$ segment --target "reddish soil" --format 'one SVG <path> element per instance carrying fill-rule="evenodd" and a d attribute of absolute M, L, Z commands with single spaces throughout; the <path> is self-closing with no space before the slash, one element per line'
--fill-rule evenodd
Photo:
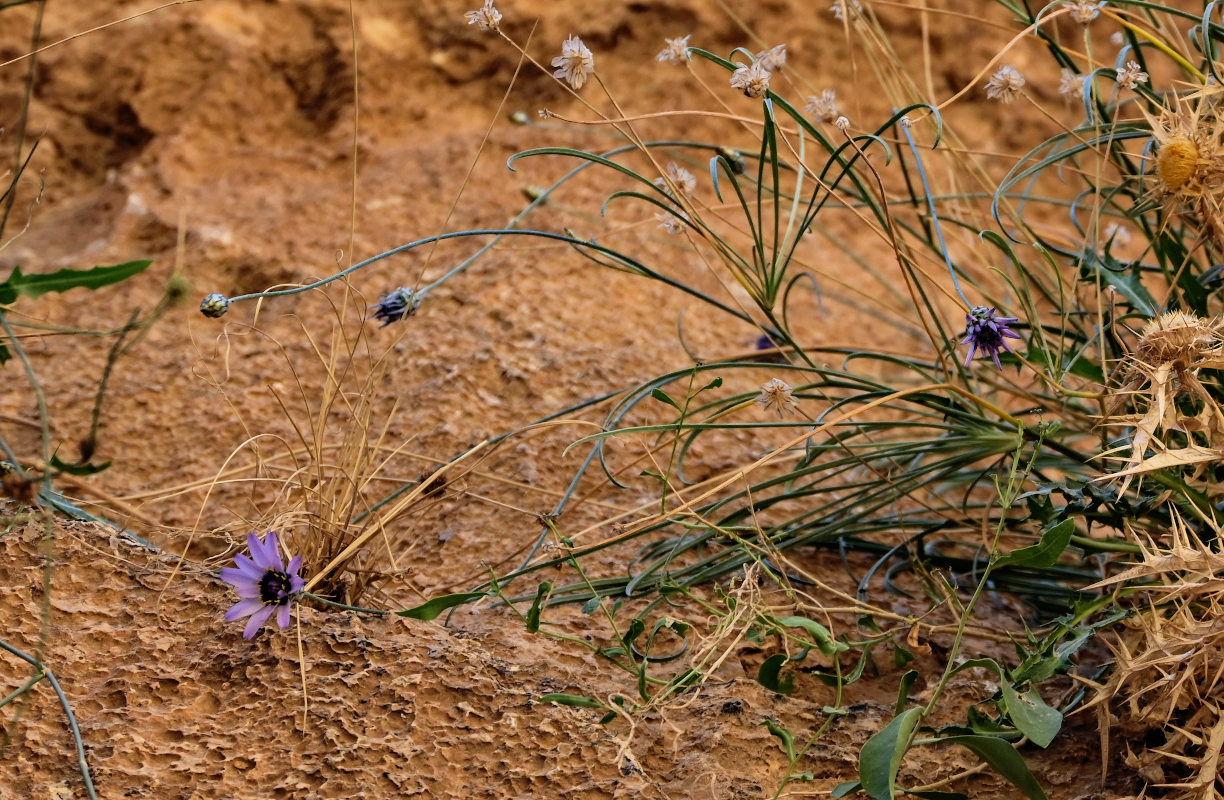
<path fill-rule="evenodd" d="M 57 485 L 73 501 L 122 524 L 161 548 L 153 552 L 103 526 L 56 522 L 48 539 L 40 522 L 22 517 L 0 540 L 0 607 L 9 644 L 44 656 L 74 707 L 100 798 L 572 797 L 749 798 L 774 796 L 787 761 L 763 722 L 774 719 L 802 739 L 821 725 L 834 694 L 812 679 L 787 699 L 753 681 L 763 651 L 744 644 L 697 694 L 644 714 L 597 726 L 599 712 L 538 702 L 549 691 L 600 697 L 634 693 L 632 681 L 574 646 L 525 632 L 518 618 L 487 604 L 461 610 L 447 625 L 302 607 L 300 626 L 247 641 L 221 617 L 234 598 L 214 572 L 249 530 L 286 529 L 285 454 L 317 411 L 341 289 L 236 305 L 221 321 L 201 317 L 197 300 L 211 291 L 231 296 L 328 276 L 342 265 L 445 230 L 500 226 L 524 206 L 522 188 L 552 182 L 567 165 L 544 160 L 507 172 L 507 156 L 536 145 L 604 146 L 602 132 L 507 122 L 512 112 L 590 116 L 547 76 L 525 64 L 501 113 L 497 111 L 519 59 L 508 43 L 463 23 L 466 0 L 353 0 L 263 0 L 185 2 L 66 41 L 39 54 L 28 130 L 40 140 L 8 232 L 30 226 L 0 257 L 33 273 L 154 257 L 156 264 L 136 280 L 92 294 L 79 290 L 16 303 L 14 318 L 104 330 L 124 325 L 133 308 L 152 309 L 176 270 L 190 285 L 187 296 L 115 365 L 94 460 L 113 462 L 106 472 Z M 340 314 L 349 337 L 362 330 L 346 391 L 372 404 L 370 430 L 406 453 L 385 471 L 386 488 L 412 480 L 485 438 L 703 358 L 750 350 L 757 334 L 664 285 L 598 267 L 564 247 L 509 241 L 430 295 L 413 318 L 386 328 L 356 324 L 353 305 Z M 878 118 L 870 71 L 825 6 L 792 0 L 727 3 L 761 38 L 753 42 L 717 0 L 549 5 L 536 24 L 522 1 L 501 3 L 507 33 L 545 63 L 572 32 L 595 50 L 599 73 L 629 114 L 709 104 L 685 71 L 654 62 L 665 36 L 686 35 L 715 54 L 787 42 L 790 72 L 816 90 L 834 85 L 852 120 Z M 581 458 L 561 450 L 591 428 L 571 427 L 515 439 L 392 531 L 402 563 L 366 602 L 396 608 L 479 583 L 488 564 L 504 572 L 521 559 Z M 47 682 L 6 710 L 13 737 L 0 757 L 0 798 L 84 798 L 69 731 Z M 48 334 L 25 339 L 51 410 L 53 444 L 76 459 L 112 339 Z M 850 708 L 796 765 L 813 779 L 789 785 L 784 796 L 823 796 L 838 782 L 856 779 L 858 747 L 891 717 L 899 671 L 890 667 L 846 696 Z M 933 88 L 943 98 L 970 82 L 1010 34 L 951 14 L 929 16 Z M 1100 756 L 1092 721 L 1075 719 L 1050 752 L 1025 749 L 1052 798 L 1098 797 Z M 479 246 L 463 242 L 391 258 L 353 275 L 350 286 L 369 304 L 394 287 L 432 280 Z M 892 341 L 902 334 L 873 324 L 834 288 L 821 309 L 814 294 L 798 301 L 798 331 L 813 342 Z M 0 431 L 22 454 L 39 454 L 34 399 L 15 360 L 0 372 Z M 948 119 L 982 148 L 1021 152 L 1040 140 L 1041 129 L 1002 124 L 974 99 L 950 110 Z M 44 45 L 151 8 L 148 2 L 52 3 L 40 39 Z M 596 212 L 608 188 L 589 181 L 557 197 L 528 221 L 543 228 L 605 234 Z M 641 481 L 622 494 L 600 489 L 561 524 L 572 533 L 650 498 Z M 919 750 L 905 761 L 903 781 L 928 784 L 976 764 L 968 751 Z M 880 3 L 877 10 L 901 59 L 922 64 L 923 40 L 915 9 Z M 0 11 L 0 62 L 28 53 L 33 6 Z M 0 120 L 12 145 L 28 61 L 0 70 Z M 743 463 L 756 449 L 733 437 L 726 452 L 704 451 L 693 463 L 707 475 Z M 952 785 L 977 797 L 1019 796 L 986 772 Z M 821 280 L 871 284 L 832 252 L 819 261 Z M 605 635 L 575 609 L 558 609 L 548 617 L 571 635 Z M 951 706 L 985 699 L 994 691 L 979 678 L 953 685 Z M 30 673 L 18 659 L 0 654 L 0 688 L 14 690 Z M 347 416 L 316 418 L 321 441 L 342 443 Z M 715 293 L 721 289 L 687 261 L 674 274 Z M 39 649 L 45 575 L 51 576 L 49 635 Z M 660 122 L 650 135 L 696 135 L 682 123 Z M 676 250 L 652 233 L 642 246 L 657 257 Z M 755 115 L 753 103 L 728 92 L 734 112 Z M 481 157 L 452 215 L 450 209 L 477 152 Z M 385 351 L 386 373 L 362 382 Z M 627 468 L 639 452 L 626 446 L 617 465 Z M 941 669 L 938 643 L 923 674 Z M 623 209 L 621 227 L 649 216 Z"/>

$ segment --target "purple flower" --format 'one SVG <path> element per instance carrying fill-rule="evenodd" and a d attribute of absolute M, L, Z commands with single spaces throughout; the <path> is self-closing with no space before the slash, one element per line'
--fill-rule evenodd
<path fill-rule="evenodd" d="M 998 317 L 998 310 L 992 307 L 974 306 L 967 315 L 966 332 L 965 338 L 959 344 L 970 344 L 970 350 L 965 362 L 966 367 L 979 352 L 992 358 L 997 368 L 1002 369 L 998 353 L 1004 350 L 1013 352 L 1006 342 L 1005 338 L 1020 339 L 1020 335 L 1009 329 L 1008 325 L 1017 322 L 1018 318 Z"/>
<path fill-rule="evenodd" d="M 419 308 L 421 301 L 421 296 L 409 288 L 399 287 L 381 298 L 380 302 L 369 307 L 375 309 L 372 317 L 383 322 L 381 328 L 412 315 Z"/>
<path fill-rule="evenodd" d="M 301 556 L 294 556 L 286 568 L 279 553 L 276 533 L 270 531 L 263 542 L 254 534 L 247 535 L 251 557 L 239 553 L 235 556 L 236 568 L 221 568 L 222 580 L 234 586 L 240 599 L 227 613 L 225 618 L 228 623 L 250 616 L 243 635 L 250 640 L 275 612 L 279 628 L 287 628 L 290 622 L 290 607 L 294 596 L 304 588 L 305 582 L 297 574 L 301 566 Z"/>

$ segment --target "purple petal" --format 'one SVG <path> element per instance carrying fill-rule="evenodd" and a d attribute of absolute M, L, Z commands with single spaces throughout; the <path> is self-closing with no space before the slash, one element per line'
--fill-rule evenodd
<path fill-rule="evenodd" d="M 1022 337 L 1017 333 L 1007 328 L 1003 328 L 998 332 L 1003 336 L 1011 338 L 1019 339 Z"/>
<path fill-rule="evenodd" d="M 302 578 L 295 574 L 290 575 L 290 595 L 296 594 L 304 589 L 305 582 Z"/>
<path fill-rule="evenodd" d="M 285 571 L 287 573 L 291 576 L 296 576 L 300 570 L 301 566 L 302 558 L 299 554 L 291 559 L 288 566 Z"/>
<path fill-rule="evenodd" d="M 235 555 L 235 562 L 239 570 L 251 580 L 258 581 L 262 578 L 266 570 L 257 565 L 249 557 L 240 553 Z"/>
<path fill-rule="evenodd" d="M 228 622 L 232 622 L 259 612 L 265 605 L 257 598 L 243 598 L 226 612 L 225 619 Z"/>
<path fill-rule="evenodd" d="M 251 617 L 246 626 L 243 634 L 244 638 L 249 639 L 253 638 L 258 631 L 271 616 L 276 609 L 276 605 L 265 605 Z"/>
<path fill-rule="evenodd" d="M 290 604 L 286 602 L 286 603 L 280 605 L 277 610 L 277 622 L 280 628 L 284 629 L 288 627 L 290 623 Z"/>
<path fill-rule="evenodd" d="M 242 574 L 239 570 L 224 567 L 221 571 L 223 580 L 232 585 L 240 598 L 246 598 L 259 597 L 261 588 L 258 582 L 254 581 Z"/>

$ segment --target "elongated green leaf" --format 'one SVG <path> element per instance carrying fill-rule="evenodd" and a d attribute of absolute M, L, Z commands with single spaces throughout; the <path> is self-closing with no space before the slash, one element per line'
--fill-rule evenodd
<path fill-rule="evenodd" d="M 803 617 L 791 616 L 778 619 L 779 624 L 785 627 L 798 627 L 806 631 L 812 638 L 817 648 L 822 654 L 829 656 L 848 649 L 847 644 L 835 640 L 829 630 L 815 621 Z"/>
<path fill-rule="evenodd" d="M 1074 519 L 1066 519 L 1044 531 L 1038 543 L 1027 547 L 1021 548 L 1003 556 L 996 563 L 996 567 L 1010 564 L 1040 568 L 1046 568 L 1055 564 L 1068 545 L 1075 529 Z"/>
<path fill-rule="evenodd" d="M 609 707 L 606 704 L 596 700 L 582 696 L 560 693 L 549 693 L 538 698 L 540 702 L 553 703 L 561 705 L 598 709 L 605 709 Z"/>
<path fill-rule="evenodd" d="M 151 264 L 152 260 L 138 260 L 110 266 L 99 266 L 89 269 L 62 269 L 52 273 L 29 275 L 23 274 L 19 266 L 15 267 L 6 281 L 0 285 L 0 303 L 10 304 L 19 296 L 36 297 L 49 292 L 62 292 L 75 288 L 96 289 L 125 280 L 143 271 Z"/>
<path fill-rule="evenodd" d="M 784 750 L 788 757 L 792 762 L 796 760 L 796 755 L 794 747 L 793 735 L 784 727 L 772 720 L 767 718 L 762 724 L 767 727 L 770 733 L 779 739 Z"/>
<path fill-rule="evenodd" d="M 656 388 L 651 391 L 651 395 L 654 399 L 669 405 L 681 411 L 680 407 L 666 392 L 659 388 Z"/>
<path fill-rule="evenodd" d="M 541 612 L 542 606 L 552 590 L 552 584 L 548 581 L 544 581 L 539 584 L 536 596 L 532 605 L 527 615 L 526 624 L 527 631 L 533 633 L 538 632 L 540 626 Z"/>
<path fill-rule="evenodd" d="M 859 770 L 862 789 L 875 800 L 892 800 L 895 796 L 895 782 L 902 758 L 908 749 L 911 735 L 921 716 L 921 708 L 911 708 L 896 717 L 884 728 L 865 743 L 859 755 Z"/>
<path fill-rule="evenodd" d="M 487 593 L 479 592 L 470 592 L 445 595 L 434 598 L 423 604 L 413 608 L 396 612 L 398 616 L 428 621 L 436 618 L 445 610 L 485 597 Z"/>
<path fill-rule="evenodd" d="M 1019 754 L 1010 744 L 998 738 L 987 736 L 965 735 L 946 737 L 940 741 L 963 745 L 971 750 L 1023 793 L 1031 800 L 1048 800 L 1048 797 Z"/>
<path fill-rule="evenodd" d="M 1008 681 L 1002 681 L 1001 690 L 1008 716 L 1016 727 L 1038 746 L 1047 747 L 1061 729 L 1063 718 L 1061 713 L 1045 703 L 1035 688 L 1021 695 Z"/>
<path fill-rule="evenodd" d="M 862 788 L 861 782 L 856 781 L 852 782 L 844 782 L 837 785 L 830 791 L 830 796 L 836 800 L 847 796 L 858 791 Z"/>

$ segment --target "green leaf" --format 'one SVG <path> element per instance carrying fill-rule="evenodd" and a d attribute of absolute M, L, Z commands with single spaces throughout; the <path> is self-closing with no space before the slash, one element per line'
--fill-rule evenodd
<path fill-rule="evenodd" d="M 651 395 L 654 399 L 669 405 L 678 410 L 682 410 L 678 404 L 665 392 L 662 389 L 656 388 L 652 390 Z"/>
<path fill-rule="evenodd" d="M 780 740 L 783 748 L 790 761 L 794 762 L 796 758 L 794 747 L 793 735 L 788 730 L 772 720 L 767 718 L 762 724 L 768 728 L 769 732 Z"/>
<path fill-rule="evenodd" d="M 1075 530 L 1075 523 L 1073 519 L 1065 519 L 1044 531 L 1039 542 L 1033 545 L 1015 550 L 1003 556 L 996 562 L 996 566 L 1017 565 L 1045 569 L 1055 564 L 1068 545 Z"/>
<path fill-rule="evenodd" d="M 859 770 L 862 789 L 875 800 L 892 800 L 895 796 L 895 780 L 901 761 L 910 744 L 910 737 L 921 716 L 921 708 L 911 708 L 896 717 L 883 729 L 865 743 L 859 755 Z"/>
<path fill-rule="evenodd" d="M 532 605 L 527 615 L 526 624 L 527 631 L 531 633 L 535 633 L 539 631 L 541 616 L 541 609 L 543 604 L 552 590 L 552 584 L 548 581 L 544 581 L 539 584 L 536 596 Z"/>
<path fill-rule="evenodd" d="M 939 741 L 959 744 L 970 749 L 1028 797 L 1032 800 L 1048 800 L 1048 797 L 1019 754 L 1011 745 L 1001 739 L 985 736 L 965 735 L 946 737 Z"/>
<path fill-rule="evenodd" d="M 108 460 L 100 464 L 95 464 L 87 462 L 81 463 L 71 463 L 62 461 L 57 454 L 53 454 L 50 460 L 50 465 L 59 472 L 77 476 L 86 476 L 96 474 L 106 470 L 111 466 L 112 461 Z"/>
<path fill-rule="evenodd" d="M 900 681 L 894 715 L 900 715 L 908 704 L 908 695 L 919 676 L 918 670 L 908 670 L 902 677 Z"/>
<path fill-rule="evenodd" d="M 780 675 L 781 668 L 788 660 L 786 653 L 778 653 L 765 660 L 759 669 L 757 679 L 764 687 L 774 692 L 785 695 L 790 695 L 794 685 L 794 676 L 788 673 L 784 676 Z"/>
<path fill-rule="evenodd" d="M 1094 253 L 1088 253 L 1082 264 L 1082 268 L 1085 280 L 1092 281 L 1097 275 L 1105 285 L 1112 287 L 1123 297 L 1134 310 L 1146 317 L 1155 317 L 1159 311 L 1159 306 L 1143 284 L 1139 262 L 1127 265 L 1110 256 L 1106 256 L 1103 260 Z"/>
<path fill-rule="evenodd" d="M 538 698 L 540 702 L 553 703 L 566 706 L 579 707 L 598 709 L 607 709 L 608 707 L 605 703 L 589 698 L 582 696 L 560 693 L 549 693 Z"/>
<path fill-rule="evenodd" d="M 807 631 L 822 654 L 829 656 L 849 649 L 845 643 L 836 641 L 828 629 L 812 620 L 802 617 L 792 616 L 778 619 L 778 623 L 785 627 L 797 627 Z"/>
<path fill-rule="evenodd" d="M 1001 691 L 1008 716 L 1018 729 L 1033 742 L 1043 748 L 1048 746 L 1061 729 L 1063 717 L 1059 711 L 1047 705 L 1035 688 L 1021 695 L 1009 682 L 1003 681 L 1001 685 Z"/>
<path fill-rule="evenodd" d="M 439 616 L 443 611 L 478 599 L 487 596 L 485 592 L 467 592 L 440 596 L 432 599 L 425 603 L 413 608 L 396 612 L 397 616 L 412 618 L 425 621 L 432 620 Z"/>
<path fill-rule="evenodd" d="M 592 614 L 595 610 L 599 608 L 602 600 L 602 596 L 596 595 L 588 600 L 582 607 L 582 613 L 587 614 Z"/>
<path fill-rule="evenodd" d="M 836 799 L 841 798 L 858 791 L 862 788 L 862 784 L 857 781 L 852 782 L 844 782 L 837 785 L 830 792 L 831 797 Z"/>
<path fill-rule="evenodd" d="M 34 297 L 51 292 L 62 292 L 75 288 L 96 289 L 125 280 L 143 271 L 151 264 L 153 260 L 138 260 L 111 266 L 99 266 L 85 270 L 65 268 L 52 273 L 29 275 L 23 274 L 19 266 L 15 267 L 6 281 L 0 285 L 0 304 L 13 303 L 18 295 Z"/>

